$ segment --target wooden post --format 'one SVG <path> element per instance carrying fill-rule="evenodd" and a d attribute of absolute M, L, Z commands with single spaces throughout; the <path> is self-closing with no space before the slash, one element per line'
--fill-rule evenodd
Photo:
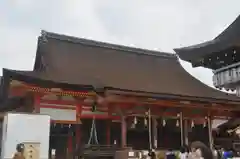
<path fill-rule="evenodd" d="M 126 123 L 125 116 L 122 115 L 121 118 L 121 146 L 122 148 L 126 147 L 127 143 L 127 138 Z"/>
<path fill-rule="evenodd" d="M 76 135 L 75 140 L 76 140 L 75 144 L 76 142 L 75 148 L 75 152 L 77 152 L 81 149 L 79 149 L 81 146 L 81 124 L 77 123 L 75 127 Z"/>
<path fill-rule="evenodd" d="M 151 120 L 152 122 L 151 114 L 151 110 L 149 107 L 148 112 L 148 124 L 149 138 L 149 148 L 151 151 L 153 146 L 152 141 L 153 141 L 152 138 L 152 125 Z"/>
<path fill-rule="evenodd" d="M 69 158 L 73 157 L 72 156 L 73 148 L 73 138 L 72 140 L 73 136 L 72 127 L 69 127 L 68 130 L 70 132 L 68 132 L 67 147 L 67 153 Z"/>
<path fill-rule="evenodd" d="M 180 126 L 181 140 L 181 146 L 184 146 L 184 132 L 183 119 L 183 114 L 184 113 L 180 112 Z"/>
<path fill-rule="evenodd" d="M 158 125 L 157 127 L 158 124 L 156 118 L 154 118 L 152 122 L 153 124 L 152 123 L 153 127 L 152 125 L 153 133 L 153 141 L 154 149 L 156 149 L 158 145 L 157 146 L 158 141 L 158 137 L 157 139 L 158 135 L 158 127 L 157 129 Z"/>
<path fill-rule="evenodd" d="M 108 122 L 107 120 L 106 131 L 106 141 L 107 145 L 110 145 L 111 143 L 111 120 L 110 118 Z"/>
<path fill-rule="evenodd" d="M 82 143 L 81 142 L 81 136 L 82 138 L 81 133 L 81 123 L 82 125 L 80 117 L 81 116 L 82 106 L 78 104 L 76 106 L 76 118 L 77 120 L 75 128 L 76 136 L 75 141 L 76 139 L 76 145 L 75 149 L 78 153 L 78 151 Z"/>
<path fill-rule="evenodd" d="M 213 150 L 213 143 L 212 130 L 212 121 L 210 116 L 209 115 L 207 119 L 208 121 L 208 129 L 209 141 L 209 145 L 211 150 Z"/>
<path fill-rule="evenodd" d="M 41 100 L 41 96 L 40 95 L 36 93 L 35 95 L 34 93 L 34 103 L 33 108 L 34 106 L 34 112 L 36 113 L 40 113 L 40 108 Z"/>
<path fill-rule="evenodd" d="M 184 141 L 185 145 L 188 145 L 189 144 L 188 135 L 188 121 L 186 118 L 183 123 L 184 123 L 184 128 L 183 126 L 184 130 Z"/>

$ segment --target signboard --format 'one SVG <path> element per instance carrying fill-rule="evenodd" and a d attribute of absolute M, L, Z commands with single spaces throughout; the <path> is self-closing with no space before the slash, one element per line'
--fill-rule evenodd
<path fill-rule="evenodd" d="M 76 106 L 72 105 L 58 104 L 56 104 L 40 103 L 39 113 L 42 114 L 46 114 L 50 116 L 51 118 L 51 120 L 53 120 L 65 122 L 77 122 L 77 113 Z"/>
<path fill-rule="evenodd" d="M 49 108 L 41 108 L 40 106 L 40 114 L 46 114 L 50 116 L 51 118 L 51 120 L 64 121 L 68 121 L 73 122 L 77 121 L 76 116 L 76 109 L 65 109 Z"/>

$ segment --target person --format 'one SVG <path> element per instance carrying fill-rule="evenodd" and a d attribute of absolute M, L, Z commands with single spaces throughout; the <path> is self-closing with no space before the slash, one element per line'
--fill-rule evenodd
<path fill-rule="evenodd" d="M 191 149 L 191 153 L 190 153 L 188 158 L 191 159 L 203 159 L 202 152 L 200 148 L 198 148 L 192 147 Z"/>
<path fill-rule="evenodd" d="M 179 158 L 182 159 L 187 159 L 188 155 L 188 153 L 186 149 L 186 147 L 181 147 L 180 149 Z"/>
<path fill-rule="evenodd" d="M 216 159 L 220 159 L 221 158 L 221 154 L 219 152 L 218 148 L 215 146 L 213 146 L 213 158 Z"/>
<path fill-rule="evenodd" d="M 25 147 L 23 143 L 19 143 L 18 145 L 17 143 L 16 149 L 17 153 L 16 151 L 14 155 L 13 154 L 13 159 L 25 159 L 24 154 Z"/>
<path fill-rule="evenodd" d="M 191 143 L 191 149 L 192 151 L 191 156 L 192 154 L 191 158 L 196 159 L 213 159 L 213 154 L 210 148 L 208 147 L 203 143 L 199 141 L 195 141 Z"/>
<path fill-rule="evenodd" d="M 223 159 L 226 159 L 234 157 L 233 156 L 233 151 L 232 153 L 231 149 L 226 149 L 228 150 L 224 151 L 223 155 Z"/>
<path fill-rule="evenodd" d="M 166 154 L 166 159 L 176 159 L 176 156 L 172 149 L 171 150 L 170 148 Z"/>
<path fill-rule="evenodd" d="M 149 151 L 148 157 L 149 155 L 151 159 L 156 159 L 156 154 L 154 149 L 150 150 Z"/>

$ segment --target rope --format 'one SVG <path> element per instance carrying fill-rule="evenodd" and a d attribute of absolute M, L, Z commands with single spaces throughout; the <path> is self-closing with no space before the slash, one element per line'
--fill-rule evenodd
<path fill-rule="evenodd" d="M 90 134 L 90 136 L 87 144 L 90 145 L 92 140 L 92 143 L 94 143 L 94 140 L 96 144 L 99 144 L 97 134 L 95 121 L 95 117 L 93 117 L 91 129 Z M 94 134 L 94 139 L 93 137 Z"/>

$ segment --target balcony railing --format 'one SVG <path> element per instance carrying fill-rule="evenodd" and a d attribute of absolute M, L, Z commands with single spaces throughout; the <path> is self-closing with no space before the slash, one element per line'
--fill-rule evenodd
<path fill-rule="evenodd" d="M 217 88 L 221 88 L 223 87 L 228 89 L 236 89 L 236 87 L 234 88 L 232 86 L 237 83 L 240 82 L 240 63 L 237 63 L 230 65 L 226 67 L 218 69 L 218 70 L 213 71 L 214 75 L 213 76 L 213 85 Z"/>

